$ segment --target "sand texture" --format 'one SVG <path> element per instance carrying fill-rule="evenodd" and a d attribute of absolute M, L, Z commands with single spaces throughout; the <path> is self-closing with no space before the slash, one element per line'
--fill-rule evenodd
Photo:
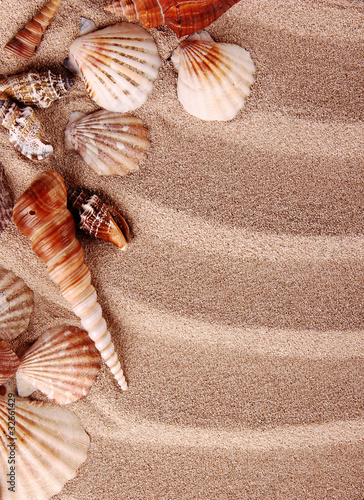
<path fill-rule="evenodd" d="M 97 176 L 75 151 L 64 150 L 64 130 L 71 112 L 98 110 L 79 78 L 68 94 L 47 110 L 38 111 L 55 154 L 40 164 L 19 155 L 8 141 L 8 131 L 0 127 L 1 160 L 14 202 L 41 170 L 54 169 L 64 177 L 67 186 L 85 187 L 103 196 L 127 218 L 133 238 L 127 252 L 78 232 L 95 288 L 130 387 L 126 393 L 121 392 L 105 364 L 87 398 L 68 406 L 79 416 L 92 441 L 87 460 L 55 500 L 364 500 L 363 447 L 364 434 L 363 391 L 364 324 L 363 319 L 364 214 L 363 181 L 364 151 L 364 2 L 357 0 L 242 0 L 207 29 L 215 40 L 239 44 L 249 51 L 256 67 L 256 80 L 245 108 L 230 122 L 204 122 L 187 114 L 177 99 L 177 74 L 169 57 L 179 41 L 169 27 L 151 29 L 163 63 L 148 102 L 134 112 L 148 126 L 151 148 L 139 171 L 124 178 Z M 64 323 L 81 325 L 19 230 L 12 222 L 0 236 L 0 264 L 23 278 L 35 294 L 35 307 L 28 330 L 12 344 L 20 349 L 37 338 L 46 328 Z M 71 42 L 78 36 L 80 16 L 92 18 L 99 28 L 115 23 L 119 18 L 102 10 L 105 0 L 64 0 L 34 57 L 26 62 L 0 52 L 0 74 L 11 75 L 31 68 L 60 70 Z M 44 0 L 0 0 L 0 42 L 1 48 L 43 4 Z"/>

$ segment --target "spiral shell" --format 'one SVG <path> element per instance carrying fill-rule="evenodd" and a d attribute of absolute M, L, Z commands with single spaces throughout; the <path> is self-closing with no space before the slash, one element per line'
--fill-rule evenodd
<path fill-rule="evenodd" d="M 178 71 L 178 80 L 177 87 L 178 97 L 183 106 L 191 115 L 204 120 L 232 120 L 245 104 L 246 97 L 250 94 L 250 88 L 254 81 L 253 75 L 255 71 L 254 64 L 248 52 L 238 45 L 223 43 L 215 43 L 207 32 L 200 32 L 185 39 L 174 52 L 172 56 L 172 60 Z"/>
<path fill-rule="evenodd" d="M 7 226 L 11 219 L 13 210 L 13 206 L 11 198 L 8 190 L 6 186 L 3 182 L 3 178 L 4 168 L 0 163 L 0 234 Z"/>
<path fill-rule="evenodd" d="M 100 368 L 100 355 L 93 342 L 85 331 L 73 326 L 57 326 L 43 333 L 20 360 L 20 365 L 16 374 L 18 392 L 21 397 L 27 396 L 37 389 L 44 393 L 48 398 L 60 404 L 67 404 L 78 400 L 87 395 L 95 379 Z"/>
<path fill-rule="evenodd" d="M 47 108 L 56 100 L 60 99 L 70 88 L 73 84 L 73 79 L 69 77 L 65 77 L 60 74 L 53 74 L 50 70 L 39 72 L 34 70 L 29 72 L 11 76 L 0 78 L 0 92 L 17 101 L 27 105 L 34 104 L 41 108 Z"/>
<path fill-rule="evenodd" d="M 153 82 L 157 76 L 161 61 L 159 57 L 156 45 L 151 35 L 144 29 L 137 25 L 129 23 L 119 23 L 112 26 L 81 36 L 71 44 L 69 57 L 66 63 L 66 67 L 79 73 L 85 82 L 87 91 L 92 99 L 101 107 L 110 111 L 125 113 L 140 107 L 146 100 L 153 87 Z"/>
<path fill-rule="evenodd" d="M 75 224 L 72 216 L 67 207 L 67 194 L 66 187 L 61 176 L 56 171 L 46 171 L 41 173 L 19 199 L 14 207 L 14 221 L 17 226 L 32 242 L 32 248 L 35 252 L 47 266 L 50 276 L 60 287 L 62 294 L 70 303 L 75 314 L 80 317 L 82 326 L 88 331 L 90 337 L 94 342 L 102 357 L 111 370 L 122 389 L 126 389 L 127 385 L 110 336 L 103 318 L 101 308 L 97 301 L 96 291 L 92 285 L 90 272 L 84 261 L 83 251 L 75 236 Z"/>
<path fill-rule="evenodd" d="M 100 110 L 88 115 L 82 113 L 74 112 L 71 116 L 65 131 L 65 140 L 66 148 L 77 150 L 89 167 L 100 175 L 117 175 L 124 176 L 139 169 L 139 163 L 145 156 L 150 144 L 147 130 L 140 119 L 129 115 L 125 115 L 104 110 Z"/>
<path fill-rule="evenodd" d="M 9 344 L 5 341 L 0 341 L 0 383 L 3 383 L 9 380 L 16 372 L 20 364 L 20 361 L 18 357 L 11 348 Z"/>
<path fill-rule="evenodd" d="M 6 340 L 11 340 L 15 338 L 25 330 L 28 326 L 34 303 L 33 293 L 28 287 L 22 279 L 17 276 L 11 271 L 0 266 L 0 338 Z"/>
<path fill-rule="evenodd" d="M 194 33 L 206 27 L 218 18 L 231 7 L 240 0 L 136 0 L 114 0 L 103 8 L 106 10 L 118 15 L 126 17 L 129 22 L 139 21 L 148 29 L 162 25 L 167 25 L 176 33 L 179 38 L 186 35 Z"/>
<path fill-rule="evenodd" d="M 119 248 L 125 249 L 130 239 L 129 227 L 123 217 L 114 210 L 110 208 L 95 194 L 90 194 L 83 190 L 78 189 L 73 191 L 69 199 L 71 210 L 75 217 L 78 227 L 93 237 L 113 243 Z"/>
<path fill-rule="evenodd" d="M 2 500 L 46 500 L 61 491 L 66 482 L 75 477 L 80 466 L 86 459 L 89 442 L 89 438 L 76 415 L 68 409 L 50 403 L 35 401 L 30 401 L 16 397 L 11 392 L 4 397 L 0 397 L 0 488 Z"/>
<path fill-rule="evenodd" d="M 3 126 L 9 130 L 9 139 L 14 148 L 31 160 L 42 160 L 53 154 L 53 147 L 42 140 L 43 131 L 42 126 L 37 117 L 33 109 L 28 106 L 21 110 L 13 101 L 7 100 L 0 100 L 0 119 Z"/>
<path fill-rule="evenodd" d="M 10 53 L 25 59 L 29 59 L 35 52 L 48 26 L 52 20 L 61 3 L 61 0 L 52 0 L 46 4 L 47 5 L 36 14 L 30 22 L 26 24 L 24 28 L 12 39 L 5 45 L 5 49 Z"/>

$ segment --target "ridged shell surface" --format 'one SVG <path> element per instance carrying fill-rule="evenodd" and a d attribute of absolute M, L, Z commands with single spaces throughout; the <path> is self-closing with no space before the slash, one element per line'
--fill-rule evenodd
<path fill-rule="evenodd" d="M 71 195 L 69 201 L 70 201 L 71 211 L 74 215 L 78 227 L 88 234 L 96 238 L 113 243 L 119 248 L 125 249 L 130 239 L 129 227 L 123 217 L 114 210 L 110 208 L 95 194 L 88 193 L 83 190 L 74 190 Z"/>
<path fill-rule="evenodd" d="M 0 92 L 4 93 L 11 98 L 26 105 L 35 105 L 40 108 L 47 108 L 56 100 L 60 99 L 70 88 L 73 84 L 73 79 L 69 77 L 65 77 L 60 74 L 54 74 L 49 70 L 40 72 L 36 71 L 32 71 L 25 73 L 0 78 Z"/>
<path fill-rule="evenodd" d="M 193 35 L 181 43 L 179 47 L 173 53 L 172 60 L 178 70 L 178 80 L 177 87 L 178 97 L 184 108 L 192 115 L 204 120 L 219 120 L 224 121 L 233 119 L 245 103 L 246 99 L 250 93 L 250 88 L 254 81 L 255 66 L 248 52 L 238 45 L 223 43 L 215 43 L 207 33 L 203 32 L 199 34 Z"/>
<path fill-rule="evenodd" d="M 1 384 L 5 382 L 11 378 L 16 372 L 19 366 L 20 362 L 18 357 L 6 341 L 0 341 L 0 382 Z"/>
<path fill-rule="evenodd" d="M 4 268 L 0 267 L 0 339 L 6 340 L 10 340 L 15 338 L 27 328 L 33 308 L 34 301 L 32 292 L 21 278 L 17 277 L 13 272 Z"/>
<path fill-rule="evenodd" d="M 14 221 L 17 226 L 32 241 L 32 249 L 47 266 L 50 277 L 58 284 L 65 299 L 69 301 L 75 314 L 79 316 L 83 327 L 88 331 L 90 337 L 94 342 L 102 357 L 111 370 L 122 389 L 126 390 L 127 384 L 104 319 L 101 308 L 97 301 L 97 294 L 91 283 L 90 271 L 84 262 L 84 257 L 81 245 L 75 236 L 75 223 L 71 213 L 67 208 L 67 190 L 62 178 L 56 171 L 46 171 L 41 173 L 19 199 L 14 207 Z"/>
<path fill-rule="evenodd" d="M 133 110 L 141 106 L 146 100 L 153 87 L 153 82 L 157 76 L 161 61 L 158 54 L 156 45 L 151 35 L 144 29 L 137 25 L 129 23 L 119 23 L 112 26 L 81 36 L 70 45 L 70 55 L 74 60 L 86 85 L 87 91 L 92 99 L 101 107 L 110 111 L 123 113 Z"/>
<path fill-rule="evenodd" d="M 75 477 L 80 466 L 86 459 L 89 442 L 89 438 L 76 415 L 66 408 L 60 407 L 50 403 L 35 401 L 30 401 L 16 397 L 11 392 L 4 397 L 0 397 L 0 490 L 2 500 L 47 500 L 62 490 L 66 482 Z M 14 461 L 15 492 L 8 490 L 13 484 L 6 482 L 11 480 L 11 464 L 8 463 L 9 458 Z"/>
<path fill-rule="evenodd" d="M 139 163 L 145 156 L 150 144 L 147 130 L 140 119 L 132 116 L 108 111 L 101 110 L 85 116 L 76 121 L 70 121 L 65 130 L 65 143 L 67 148 L 77 150 L 87 164 L 99 175 L 115 175 L 124 176 L 139 169 Z"/>
<path fill-rule="evenodd" d="M 93 342 L 89 337 L 87 332 L 74 326 L 57 326 L 43 333 L 21 359 L 20 366 L 16 374 L 18 392 L 21 397 L 27 396 L 37 389 L 44 393 L 48 398 L 60 404 L 67 404 L 78 400 L 87 395 L 100 369 L 101 357 Z"/>
<path fill-rule="evenodd" d="M 32 108 L 28 106 L 22 109 L 18 107 L 16 103 L 6 99 L 7 100 L 0 100 L 0 119 L 2 124 L 9 132 L 9 139 L 17 151 L 18 151 L 28 158 L 34 160 L 43 160 L 53 153 L 53 147 L 49 144 L 43 142 L 43 129 L 41 124 Z"/>
<path fill-rule="evenodd" d="M 10 194 L 8 189 L 3 181 L 4 173 L 4 168 L 0 162 L 0 234 L 8 225 L 12 217 L 13 206 Z"/>
<path fill-rule="evenodd" d="M 139 21 L 148 29 L 162 25 L 167 25 L 176 33 L 179 38 L 185 35 L 191 34 L 203 29 L 213 22 L 240 0 L 133 0 L 114 0 L 104 8 L 105 10 L 118 15 L 124 16 L 130 21 Z"/>
<path fill-rule="evenodd" d="M 45 31 L 52 20 L 61 3 L 61 0 L 51 0 L 33 18 L 29 23 L 27 23 L 23 29 L 17 33 L 17 35 L 6 44 L 5 48 L 8 52 L 24 59 L 28 59 L 35 53 L 36 49 L 40 42 Z"/>

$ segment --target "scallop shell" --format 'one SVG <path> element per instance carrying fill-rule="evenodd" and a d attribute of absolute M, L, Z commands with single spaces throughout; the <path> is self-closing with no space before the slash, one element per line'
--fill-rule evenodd
<path fill-rule="evenodd" d="M 56 171 L 46 171 L 41 173 L 19 199 L 14 207 L 14 221 L 17 226 L 32 242 L 32 248 L 35 252 L 47 266 L 50 277 L 58 284 L 65 299 L 69 301 L 74 312 L 80 317 L 82 326 L 88 331 L 90 337 L 94 342 L 102 357 L 111 370 L 122 389 L 126 390 L 127 384 L 105 322 L 102 316 L 101 306 L 97 303 L 97 294 L 91 283 L 91 276 L 88 268 L 85 264 L 82 248 L 75 236 L 75 224 L 72 216 L 67 207 L 67 194 L 66 187 L 61 176 Z"/>
<path fill-rule="evenodd" d="M 10 97 L 24 104 L 29 105 L 34 104 L 41 108 L 47 108 L 56 100 L 60 99 L 70 88 L 74 83 L 72 78 L 68 77 L 63 77 L 62 74 L 54 74 L 50 70 L 40 72 L 34 71 L 6 77 L 0 78 L 0 91 Z"/>
<path fill-rule="evenodd" d="M 13 210 L 13 206 L 11 198 L 8 190 L 6 186 L 3 182 L 3 176 L 4 168 L 0 163 L 0 234 L 7 226 L 11 219 Z"/>
<path fill-rule="evenodd" d="M 67 481 L 75 477 L 81 464 L 86 460 L 89 443 L 89 437 L 83 428 L 77 416 L 70 410 L 50 403 L 35 401 L 30 401 L 15 397 L 13 393 L 9 393 L 4 397 L 0 397 L 0 488 L 2 500 L 46 500 L 61 491 Z M 13 491 L 8 489 L 13 487 L 12 478 L 16 478 Z"/>
<path fill-rule="evenodd" d="M 176 33 L 179 38 L 186 35 L 194 33 L 206 27 L 218 18 L 231 7 L 240 0 L 143 0 L 114 0 L 103 8 L 106 10 L 118 15 L 126 17 L 129 22 L 139 21 L 148 29 L 162 25 L 167 25 Z"/>
<path fill-rule="evenodd" d="M 25 59 L 29 59 L 35 52 L 48 26 L 52 20 L 61 3 L 61 0 L 51 0 L 33 18 L 22 30 L 17 33 L 17 35 L 6 44 L 5 49 L 10 53 Z"/>
<path fill-rule="evenodd" d="M 74 326 L 57 326 L 43 333 L 21 359 L 20 366 L 16 374 L 18 392 L 21 397 L 27 396 L 37 389 L 44 393 L 48 398 L 60 404 L 67 404 L 78 400 L 87 395 L 100 369 L 100 355 L 96 348 L 94 343 L 89 337 L 87 332 Z"/>
<path fill-rule="evenodd" d="M 30 159 L 35 160 L 42 160 L 53 154 L 53 147 L 42 140 L 43 131 L 42 126 L 32 108 L 28 106 L 21 110 L 13 101 L 7 100 L 0 100 L 0 119 L 3 126 L 9 130 L 9 139 L 15 149 Z"/>
<path fill-rule="evenodd" d="M 77 150 L 87 164 L 99 175 L 117 175 L 124 176 L 139 169 L 139 161 L 145 157 L 150 144 L 147 130 L 140 119 L 132 116 L 103 110 L 99 110 L 89 115 L 79 114 L 72 115 L 65 131 L 65 140 L 66 148 Z M 76 122 L 72 120 L 81 116 Z"/>
<path fill-rule="evenodd" d="M 33 293 L 21 278 L 17 277 L 13 272 L 0 266 L 0 338 L 6 340 L 10 340 L 15 338 L 27 328 L 33 308 Z"/>
<path fill-rule="evenodd" d="M 113 112 L 128 112 L 141 106 L 146 100 L 153 87 L 153 82 L 157 76 L 161 61 L 158 55 L 157 47 L 151 35 L 144 29 L 137 25 L 129 23 L 119 23 L 112 26 L 81 36 L 71 44 L 67 67 L 76 71 L 81 75 L 86 85 L 87 91 L 92 99 L 101 107 Z"/>
<path fill-rule="evenodd" d="M 0 382 L 1 384 L 9 380 L 16 372 L 20 364 L 20 361 L 18 357 L 11 348 L 9 344 L 5 341 L 0 341 Z"/>
<path fill-rule="evenodd" d="M 73 191 L 70 197 L 71 212 L 74 214 L 78 227 L 93 237 L 113 243 L 119 248 L 125 249 L 130 239 L 129 227 L 123 217 L 115 211 L 107 206 L 96 194 L 91 195 L 83 190 L 78 189 Z"/>
<path fill-rule="evenodd" d="M 182 42 L 172 55 L 172 60 L 178 72 L 178 81 L 177 86 L 178 98 L 187 112 L 196 117 L 205 120 L 219 120 L 224 121 L 233 119 L 244 105 L 254 79 L 253 75 L 255 71 L 254 63 L 246 50 L 237 45 L 222 43 L 215 43 L 205 31 L 201 33 L 193 35 Z"/>

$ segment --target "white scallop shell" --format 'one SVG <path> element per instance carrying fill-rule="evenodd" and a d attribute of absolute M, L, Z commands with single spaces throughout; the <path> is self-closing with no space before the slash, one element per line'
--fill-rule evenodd
<path fill-rule="evenodd" d="M 17 277 L 13 272 L 0 266 L 0 339 L 10 340 L 15 338 L 27 328 L 33 308 L 33 293 L 21 278 Z"/>
<path fill-rule="evenodd" d="M 246 99 L 250 92 L 250 88 L 254 81 L 255 66 L 248 52 L 238 45 L 223 43 L 215 43 L 206 32 L 200 32 L 189 37 L 179 45 L 173 53 L 172 60 L 178 72 L 178 81 L 177 86 L 178 98 L 187 112 L 196 117 L 205 120 L 217 120 L 224 121 L 233 119 L 244 105 Z"/>
<path fill-rule="evenodd" d="M 87 457 L 87 451 L 89 444 L 89 438 L 79 421 L 78 417 L 68 409 L 50 403 L 35 401 L 28 401 L 17 397 L 13 398 L 9 392 L 6 397 L 0 397 L 0 491 L 2 500 L 47 500 L 61 490 L 65 483 L 76 476 L 77 470 Z M 15 493 L 7 489 L 12 485 L 6 481 L 11 480 L 9 458 L 15 461 L 13 466 L 15 471 Z M 11 434 L 13 427 L 8 421 L 13 416 L 15 424 L 15 431 L 13 437 Z"/>
<path fill-rule="evenodd" d="M 27 396 L 37 389 L 44 393 L 47 397 L 60 404 L 67 404 L 78 400 L 87 395 L 100 369 L 101 357 L 93 342 L 89 337 L 87 332 L 74 326 L 58 326 L 48 330 L 42 334 L 21 359 L 20 365 L 16 374 L 17 386 L 19 395 L 23 397 Z"/>
<path fill-rule="evenodd" d="M 65 131 L 65 144 L 67 149 L 76 149 L 87 164 L 99 175 L 115 175 L 124 176 L 139 169 L 139 161 L 145 157 L 150 144 L 147 130 L 140 119 L 132 116 L 104 110 L 100 110 L 88 115 L 76 112 L 71 117 Z M 75 118 L 79 120 L 73 122 Z"/>
<path fill-rule="evenodd" d="M 132 23 L 119 23 L 114 25 L 79 37 L 70 46 L 70 61 L 75 62 L 84 81 L 90 97 L 101 107 L 110 111 L 121 112 L 126 112 L 136 109 L 142 105 L 151 91 L 161 63 L 155 42 L 152 37 L 144 28 Z"/>

